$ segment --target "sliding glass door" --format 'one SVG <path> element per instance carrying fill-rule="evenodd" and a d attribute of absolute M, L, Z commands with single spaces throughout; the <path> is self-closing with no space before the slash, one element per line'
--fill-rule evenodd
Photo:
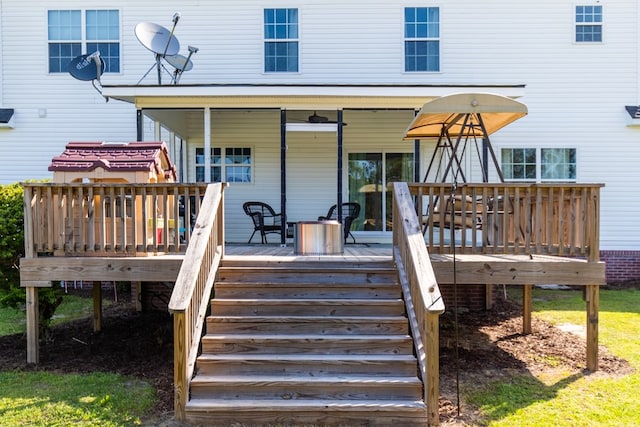
<path fill-rule="evenodd" d="M 352 230 L 367 231 L 391 231 L 392 199 L 391 189 L 386 187 L 390 183 L 396 181 L 413 181 L 413 153 L 393 153 L 371 152 L 369 153 L 350 153 L 348 157 L 348 172 L 349 200 L 358 202 L 361 206 L 360 218 L 352 226 Z"/>

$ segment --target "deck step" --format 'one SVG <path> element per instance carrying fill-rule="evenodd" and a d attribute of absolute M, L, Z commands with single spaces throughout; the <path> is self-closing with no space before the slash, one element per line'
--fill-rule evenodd
<path fill-rule="evenodd" d="M 309 335 L 305 336 L 277 334 L 273 335 L 260 334 L 256 335 L 238 334 L 206 334 L 202 339 L 202 351 L 208 353 L 229 353 L 262 354 L 266 353 L 285 354 L 289 353 L 296 354 L 405 354 L 412 351 L 413 342 L 409 335 L 364 335 L 356 336 L 334 335 Z"/>
<path fill-rule="evenodd" d="M 373 314 L 381 316 L 405 316 L 405 310 L 403 299 L 323 299 L 319 300 L 311 299 L 246 299 L 216 298 L 211 301 L 211 313 L 216 316 L 235 315 L 258 316 L 272 316 L 285 314 L 289 316 L 305 315 L 314 316 L 369 316 Z"/>
<path fill-rule="evenodd" d="M 408 334 L 408 326 L 406 317 L 400 316 L 387 316 L 383 317 L 369 316 L 349 316 L 339 317 L 317 316 L 208 316 L 207 321 L 207 330 L 211 333 L 230 333 L 234 334 L 245 333 L 254 334 L 260 332 L 299 334 L 387 334 Z"/>
<path fill-rule="evenodd" d="M 388 299 L 401 297 L 401 287 L 396 283 L 326 283 L 319 287 L 317 283 L 294 283 L 238 282 L 221 282 L 216 284 L 216 297 L 221 298 L 301 298 L 371 298 Z"/>
<path fill-rule="evenodd" d="M 378 400 L 343 399 L 333 400 L 320 399 L 316 400 L 269 400 L 235 399 L 222 400 L 192 399 L 187 403 L 186 410 L 190 422 L 216 426 L 246 425 L 294 425 L 317 426 L 332 425 L 380 427 L 396 426 L 409 427 L 422 427 L 426 425 L 426 407 L 423 401 L 391 400 L 384 399 Z"/>
<path fill-rule="evenodd" d="M 282 377 L 303 375 L 311 377 L 318 377 L 326 375 L 339 375 L 348 374 L 355 377 L 374 374 L 379 377 L 415 375 L 417 361 L 414 355 L 397 355 L 355 354 L 343 355 L 287 354 L 218 354 L 206 353 L 199 356 L 197 362 L 198 374 L 237 375 L 278 375 Z"/>
<path fill-rule="evenodd" d="M 276 375 L 246 375 L 241 378 L 237 376 L 207 375 L 198 375 L 191 383 L 191 394 L 192 398 L 226 399 L 247 398 L 271 400 L 361 399 L 401 399 L 416 400 L 420 399 L 422 391 L 422 383 L 415 377 L 394 377 L 362 376 L 355 377 L 347 375 L 314 377 L 301 375 L 284 377 Z"/>

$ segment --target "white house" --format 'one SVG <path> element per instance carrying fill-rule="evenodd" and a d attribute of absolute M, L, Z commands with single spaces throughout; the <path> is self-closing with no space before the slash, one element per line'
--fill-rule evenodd
<path fill-rule="evenodd" d="M 227 181 L 231 185 L 226 193 L 227 241 L 246 242 L 253 229 L 241 206 L 245 200 L 262 200 L 285 212 L 291 221 L 317 218 L 338 200 L 358 200 L 364 209 L 352 232 L 359 242 L 388 241 L 386 183 L 395 180 L 423 180 L 436 140 L 404 141 L 403 132 L 421 106 L 434 98 L 461 92 L 487 92 L 514 98 L 528 106 L 528 115 L 495 133 L 490 139 L 506 180 L 603 183 L 600 243 L 609 281 L 640 277 L 640 224 L 637 220 L 640 198 L 635 192 L 640 146 L 639 32 L 640 3 L 630 0 L 517 2 L 498 0 L 492 2 L 384 1 L 190 1 L 38 1 L 0 0 L 0 183 L 52 177 L 46 168 L 69 141 L 104 141 L 165 140 L 182 181 Z M 98 82 L 71 77 L 67 65 L 76 57 L 98 51 L 106 67 Z M 467 181 L 483 180 L 477 168 L 468 165 Z M 497 180 L 495 171 L 490 170 L 489 181 Z M 95 59 L 87 57 L 88 71 Z"/>

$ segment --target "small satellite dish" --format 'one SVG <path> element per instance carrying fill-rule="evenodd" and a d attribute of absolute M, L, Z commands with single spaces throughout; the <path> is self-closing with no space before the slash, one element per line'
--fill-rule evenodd
<path fill-rule="evenodd" d="M 172 56 L 178 54 L 180 47 L 179 41 L 173 34 L 173 32 L 162 26 L 151 22 L 141 22 L 136 25 L 135 30 L 135 34 L 139 42 L 146 48 L 156 54 L 163 56 Z"/>
<path fill-rule="evenodd" d="M 193 68 L 193 62 L 189 59 L 183 55 L 177 54 L 178 55 L 168 56 L 164 59 L 173 67 L 177 70 L 181 70 L 182 72 L 189 71 Z"/>
<path fill-rule="evenodd" d="M 84 81 L 99 80 L 105 69 L 105 63 L 103 59 L 99 57 L 98 51 L 93 53 L 81 55 L 74 58 L 68 65 L 68 72 L 76 79 Z M 99 70 L 96 60 L 98 60 L 100 64 L 100 68 Z"/>

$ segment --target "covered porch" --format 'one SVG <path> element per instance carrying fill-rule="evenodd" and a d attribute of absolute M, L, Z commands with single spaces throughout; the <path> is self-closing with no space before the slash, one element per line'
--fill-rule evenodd
<path fill-rule="evenodd" d="M 226 194 L 227 242 L 240 243 L 249 241 L 250 218 L 242 213 L 243 202 L 255 200 L 268 203 L 289 222 L 314 220 L 326 213 L 330 206 L 344 202 L 358 202 L 361 207 L 360 217 L 352 223 L 352 233 L 357 242 L 391 242 L 391 195 L 388 184 L 394 181 L 418 182 L 422 180 L 423 168 L 437 143 L 434 137 L 404 141 L 403 135 L 407 125 L 427 101 L 458 92 L 488 92 L 511 98 L 524 96 L 524 85 L 450 86 L 424 85 L 316 85 L 265 84 L 261 85 L 172 85 L 104 86 L 104 95 L 109 98 L 135 104 L 138 127 L 137 140 L 163 140 L 167 142 L 178 169 L 178 180 L 184 182 L 226 182 L 230 184 Z M 270 236 L 269 242 L 285 243 L 284 231 L 280 236 Z"/>

